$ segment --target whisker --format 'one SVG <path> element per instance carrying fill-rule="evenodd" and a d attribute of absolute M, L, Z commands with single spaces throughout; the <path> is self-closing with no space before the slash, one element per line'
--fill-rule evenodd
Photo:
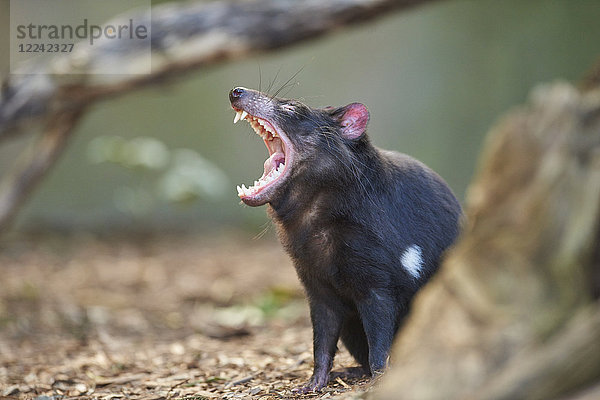
<path fill-rule="evenodd" d="M 278 77 L 281 71 L 282 67 L 283 66 L 280 66 L 275 75 L 275 76 L 269 85 L 269 86 L 266 92 L 267 96 L 272 97 L 270 96 L 269 96 L 269 92 L 270 92 L 273 86 L 277 80 Z"/>
<path fill-rule="evenodd" d="M 258 240 L 262 238 L 270 229 L 272 226 L 271 222 L 269 221 L 266 222 L 266 223 L 261 226 L 262 230 L 251 239 L 254 240 Z"/>
<path fill-rule="evenodd" d="M 283 95 L 283 97 L 287 97 L 292 90 L 298 85 L 299 85 L 299 82 L 295 82 L 297 83 L 291 84 L 290 83 L 289 88 Z"/>
<path fill-rule="evenodd" d="M 273 96 L 271 96 L 272 99 L 276 97 L 281 91 L 284 88 L 301 73 L 305 67 L 306 66 L 303 66 L 282 85 L 279 90 L 277 90 Z"/>
<path fill-rule="evenodd" d="M 261 92 L 262 82 L 262 74 L 261 69 L 260 62 L 258 62 L 259 79 L 259 90 L 257 91 Z"/>

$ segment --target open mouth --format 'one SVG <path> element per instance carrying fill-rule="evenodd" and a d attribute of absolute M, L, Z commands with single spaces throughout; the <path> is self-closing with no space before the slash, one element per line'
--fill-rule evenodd
<path fill-rule="evenodd" d="M 269 152 L 269 157 L 264 163 L 264 170 L 262 175 L 252 186 L 246 187 L 245 185 L 237 186 L 238 195 L 246 204 L 253 205 L 260 205 L 266 203 L 270 192 L 283 182 L 288 174 L 289 168 L 293 152 L 291 150 L 292 146 L 286 136 L 276 129 L 272 123 L 264 119 L 248 114 L 245 110 L 233 109 L 237 112 L 234 118 L 234 124 L 240 120 L 244 120 L 248 121 L 254 130 L 263 140 Z"/>

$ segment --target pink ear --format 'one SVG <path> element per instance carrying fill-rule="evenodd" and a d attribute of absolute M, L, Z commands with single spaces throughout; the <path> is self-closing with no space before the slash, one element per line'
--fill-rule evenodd
<path fill-rule="evenodd" d="M 342 135 L 348 139 L 356 139 L 360 137 L 364 134 L 369 118 L 369 113 L 367 107 L 360 103 L 353 103 L 344 107 L 344 112 L 340 118 L 340 125 L 342 128 Z"/>

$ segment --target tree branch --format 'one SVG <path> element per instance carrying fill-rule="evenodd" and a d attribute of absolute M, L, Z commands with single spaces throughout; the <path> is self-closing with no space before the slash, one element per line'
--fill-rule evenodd
<path fill-rule="evenodd" d="M 15 134 L 34 119 L 39 119 L 54 113 L 71 112 L 92 102 L 132 91 L 138 88 L 159 83 L 219 62 L 292 45 L 313 38 L 321 36 L 338 28 L 371 20 L 393 10 L 431 2 L 436 0 L 283 0 L 258 0 L 239 2 L 218 2 L 207 4 L 176 3 L 154 7 L 151 16 L 141 13 L 120 17 L 127 19 L 134 16 L 141 23 L 151 23 L 152 73 L 144 75 L 101 75 L 108 67 L 117 63 L 124 73 L 134 73 L 143 48 L 121 48 L 117 41 L 101 46 L 95 46 L 86 54 L 67 54 L 55 62 L 33 68 L 39 75 L 12 75 L 4 81 L 0 97 L 0 140 Z M 57 72 L 70 75 L 51 75 Z"/>

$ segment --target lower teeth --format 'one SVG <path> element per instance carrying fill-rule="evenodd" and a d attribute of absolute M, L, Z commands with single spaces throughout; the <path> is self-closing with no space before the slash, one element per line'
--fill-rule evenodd
<path fill-rule="evenodd" d="M 268 173 L 267 176 L 262 178 L 257 181 L 254 181 L 254 186 L 246 188 L 245 185 L 237 186 L 238 196 L 241 197 L 245 195 L 250 195 L 256 190 L 263 185 L 271 182 L 277 178 L 281 174 L 285 168 L 285 164 L 282 163 Z"/>

